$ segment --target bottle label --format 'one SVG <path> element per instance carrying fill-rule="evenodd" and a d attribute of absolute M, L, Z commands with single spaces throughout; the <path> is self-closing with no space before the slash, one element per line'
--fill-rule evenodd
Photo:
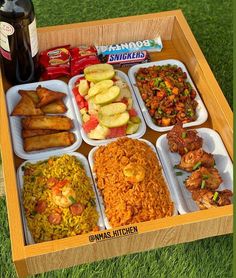
<path fill-rule="evenodd" d="M 11 60 L 10 48 L 8 36 L 12 35 L 15 31 L 14 27 L 10 24 L 6 22 L 1 21 L 0 24 L 0 42 L 1 52 L 2 56 L 9 60 Z"/>
<path fill-rule="evenodd" d="M 36 19 L 34 19 L 32 23 L 28 26 L 29 30 L 29 34 L 30 40 L 31 49 L 32 57 L 34 57 L 38 52 L 38 41 L 37 32 L 36 23 Z"/>

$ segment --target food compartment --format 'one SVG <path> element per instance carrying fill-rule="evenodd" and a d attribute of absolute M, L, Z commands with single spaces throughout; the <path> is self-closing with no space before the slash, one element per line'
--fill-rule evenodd
<path fill-rule="evenodd" d="M 204 123 L 208 119 L 208 114 L 204 104 L 185 66 L 182 62 L 174 59 L 169 59 L 167 60 L 157 61 L 139 65 L 132 66 L 128 71 L 128 75 L 142 111 L 143 115 L 148 126 L 152 129 L 159 132 L 165 132 L 171 129 L 173 126 L 166 123 L 166 126 L 163 126 L 155 124 L 141 95 L 138 87 L 136 83 L 136 74 L 140 68 L 148 68 L 154 66 L 164 66 L 168 65 L 172 66 L 176 66 L 182 69 L 183 72 L 186 73 L 186 80 L 196 92 L 195 100 L 198 104 L 196 108 L 196 120 L 191 121 L 183 124 L 185 127 L 196 126 Z M 168 103 L 175 101 L 173 100 L 166 99 L 171 96 L 176 97 L 179 93 L 179 88 L 177 87 L 172 88 L 170 84 L 165 84 L 163 77 L 159 78 L 156 78 L 154 82 L 157 82 L 155 86 L 159 93 L 157 95 L 161 93 L 160 85 L 162 82 L 167 91 L 167 95 L 162 99 L 166 100 L 164 106 L 172 109 L 173 105 L 177 109 L 177 104 L 171 105 Z M 160 119 L 167 120 L 171 119 L 171 117 L 177 117 L 171 112 L 170 116 L 165 116 L 160 106 L 161 100 L 159 99 L 157 101 L 158 109 L 157 111 L 155 107 L 151 110 L 155 110 L 153 116 L 157 113 L 159 113 Z M 189 112 L 193 113 L 192 109 L 191 107 Z M 154 102 L 154 98 L 150 101 Z M 177 114 L 177 110 L 173 112 Z M 179 104 L 182 105 L 183 102 Z"/>
<path fill-rule="evenodd" d="M 123 136 L 121 132 L 120 132 L 117 127 L 117 131 L 116 133 L 114 129 L 114 138 L 104 139 L 91 139 L 85 131 L 83 127 L 83 116 L 80 111 L 83 109 L 79 109 L 76 99 L 76 98 L 73 92 L 73 89 L 75 86 L 76 81 L 80 78 L 83 78 L 83 75 L 79 75 L 70 79 L 69 84 L 69 89 L 74 108 L 77 118 L 80 124 L 80 130 L 83 140 L 88 144 L 92 146 L 102 145 L 103 144 L 116 140 L 116 138 L 117 137 Z M 136 138 L 136 139 L 141 137 L 145 134 L 146 130 L 146 125 L 141 112 L 130 83 L 128 76 L 123 72 L 119 70 L 115 70 L 115 76 L 124 80 L 127 84 L 130 92 L 132 104 L 131 102 L 131 110 L 135 110 L 134 118 L 136 118 L 135 115 L 137 115 L 139 119 L 137 123 L 135 123 L 139 125 L 137 130 L 132 134 L 126 136 L 130 138 Z M 116 100 L 113 101 L 112 104 L 116 102 Z M 101 104 L 101 107 L 105 107 L 107 105 L 103 106 Z M 132 114 L 131 113 L 130 116 L 130 120 L 132 116 Z M 129 124 L 128 122 L 127 127 Z"/>
<path fill-rule="evenodd" d="M 97 184 L 97 179 L 96 174 L 93 169 L 94 167 L 94 156 L 96 151 L 98 150 L 99 146 L 93 148 L 90 152 L 88 156 L 88 158 L 94 181 L 97 194 L 101 207 L 101 209 L 105 225 L 107 229 L 115 228 L 110 224 L 105 212 L 105 207 L 103 198 L 101 192 L 98 187 Z M 156 155 L 158 161 L 161 168 L 161 172 L 160 172 L 163 178 L 168 190 L 170 195 L 170 199 L 173 203 L 173 210 L 172 215 L 176 215 L 178 214 L 177 210 L 178 204 L 178 199 L 173 188 L 172 184 L 168 183 L 166 177 L 165 173 L 162 168 L 161 163 L 158 157 L 158 155 L 155 148 L 152 143 L 144 139 L 137 139 L 142 142 L 143 142 L 149 146 Z M 117 196 L 117 201 L 120 197 L 121 196 Z M 140 191 L 140 199 L 142 194 Z M 139 200 L 140 204 L 143 200 Z M 107 147 L 108 144 L 103 145 Z"/>
<path fill-rule="evenodd" d="M 165 172 L 168 183 L 173 185 L 174 190 L 176 195 L 180 201 L 177 208 L 180 214 L 183 214 L 199 210 L 198 206 L 193 199 L 190 191 L 185 186 L 184 182 L 191 174 L 191 172 L 187 172 L 183 170 L 175 168 L 177 164 L 179 164 L 181 156 L 179 154 L 171 152 L 168 145 L 167 136 L 165 135 L 161 135 L 156 142 L 156 147 Z M 222 141 L 218 133 L 211 129 L 207 128 L 200 128 L 195 130 L 198 132 L 198 136 L 203 139 L 203 144 L 202 149 L 208 153 L 212 154 L 214 158 L 215 162 L 215 167 L 218 171 L 223 181 L 217 190 L 217 191 L 221 191 L 227 189 L 233 191 L 233 167 L 232 162 Z"/>
<path fill-rule="evenodd" d="M 49 81 L 44 81 L 22 85 L 18 85 L 10 88 L 7 92 L 6 96 L 8 112 L 12 138 L 14 151 L 16 155 L 24 159 L 39 159 L 45 156 L 50 155 L 55 155 L 61 153 L 66 153 L 75 150 L 79 148 L 82 142 L 82 138 L 79 129 L 79 124 L 77 120 L 68 90 L 67 84 L 62 81 L 58 80 L 51 80 Z M 36 115 L 40 117 L 43 116 L 49 117 L 53 115 L 53 116 L 66 117 L 68 122 L 72 120 L 73 126 L 68 133 L 73 134 L 74 143 L 68 146 L 64 147 L 45 148 L 45 149 L 30 151 L 25 151 L 23 145 L 22 131 L 22 127 L 21 120 L 24 118 L 21 116 L 11 116 L 12 112 L 21 99 L 21 95 L 17 92 L 20 90 L 31 90 L 35 91 L 39 85 L 43 87 L 56 92 L 60 92 L 66 94 L 66 95 L 63 99 L 64 104 L 67 109 L 64 114 L 55 114 L 45 113 L 45 115 Z M 52 140 L 61 140 L 63 145 L 64 138 L 59 135 L 59 130 L 57 134 L 59 137 Z M 28 117 L 28 119 L 33 119 L 33 116 Z M 57 124 L 60 124 L 60 118 Z M 33 143 L 37 145 L 37 142 Z"/>
<path fill-rule="evenodd" d="M 94 198 L 91 198 L 91 207 L 88 201 L 86 206 L 82 203 L 83 210 L 81 215 L 75 213 L 76 211 L 71 209 L 71 206 L 74 206 L 74 209 L 81 209 L 81 201 L 78 196 L 73 194 L 81 194 L 76 191 L 74 185 L 72 186 L 74 190 L 71 191 L 68 177 L 65 177 L 65 184 L 55 178 L 49 178 L 47 181 L 48 188 L 45 189 L 46 193 L 42 192 L 41 196 L 38 196 L 40 190 L 36 188 L 31 190 L 36 194 L 32 194 L 32 198 L 38 198 L 37 202 L 33 208 L 32 205 L 31 200 L 25 200 L 28 209 L 34 209 L 31 217 L 38 217 L 35 221 L 51 221 L 49 213 L 44 206 L 45 202 L 45 195 L 50 201 L 46 201 L 46 205 L 54 212 L 58 215 L 58 213 L 62 215 L 62 225 L 65 225 L 64 228 L 59 224 L 51 222 L 51 226 L 44 225 L 49 228 L 49 233 L 52 231 L 59 231 L 63 232 L 68 229 L 67 233 L 72 232 L 69 236 L 75 235 L 72 230 L 81 228 L 82 229 L 87 229 L 86 220 L 82 219 L 84 213 L 86 213 L 84 217 L 88 219 L 89 215 L 94 217 L 93 207 L 96 207 L 96 212 L 98 215 L 97 230 L 104 230 L 105 227 L 102 216 L 99 202 L 97 198 L 89 165 L 86 157 L 79 153 L 75 152 L 71 152 L 71 153 L 54 156 L 45 156 L 39 160 L 30 160 L 26 161 L 20 165 L 17 171 L 18 189 L 18 193 L 24 230 L 25 241 L 27 245 L 36 243 L 35 242 L 28 225 L 27 219 L 23 202 L 24 171 L 28 171 L 27 166 L 28 163 L 35 164 L 41 164 L 45 161 L 55 158 L 59 158 L 68 161 L 68 158 L 61 156 L 75 157 L 77 161 L 81 164 L 89 181 L 92 190 L 94 194 Z M 63 176 L 63 169 L 59 166 L 63 161 L 57 160 L 51 169 L 54 175 L 58 175 Z M 30 179 L 34 178 L 35 186 L 37 186 L 37 182 L 41 183 L 40 176 L 32 176 L 31 174 Z M 85 177 L 81 174 L 78 173 L 78 181 L 83 181 L 86 185 Z M 68 167 L 73 167 L 75 161 L 67 162 Z M 49 171 L 44 169 L 44 179 Z M 89 190 L 89 188 L 84 188 L 79 190 L 82 191 Z M 91 192 L 87 191 L 87 196 L 91 195 Z M 45 229 L 44 234 L 48 237 L 47 232 Z M 76 204 L 76 200 L 80 206 L 76 206 Z M 79 222 L 77 223 L 70 224 L 74 221 Z M 44 229 L 41 225 L 38 229 Z M 32 181 L 27 180 L 27 184 Z M 62 191 L 58 191 L 58 189 L 62 188 Z M 45 210 L 47 216 L 43 214 Z M 39 188 L 43 188 L 40 184 Z M 38 232 L 36 228 L 34 232 Z M 39 169 L 37 174 L 40 174 Z M 27 198 L 30 196 L 26 194 Z"/>

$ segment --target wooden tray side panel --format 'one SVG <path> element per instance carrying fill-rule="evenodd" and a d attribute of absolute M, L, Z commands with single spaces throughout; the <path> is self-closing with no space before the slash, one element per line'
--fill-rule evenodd
<path fill-rule="evenodd" d="M 168 225 L 167 226 L 164 219 L 160 219 L 157 225 L 155 220 L 155 225 L 151 222 L 136 224 L 139 230 L 139 234 L 135 234 L 124 237 L 115 238 L 111 240 L 105 240 L 87 244 L 86 246 L 66 248 L 63 250 L 48 254 L 44 254 L 30 257 L 34 252 L 31 252 L 30 248 L 27 248 L 28 253 L 26 257 L 27 267 L 30 273 L 35 274 L 55 269 L 60 269 L 69 267 L 80 264 L 101 260 L 127 254 L 135 253 L 180 243 L 188 242 L 199 239 L 205 238 L 211 236 L 216 236 L 231 233 L 233 225 L 233 220 L 231 215 L 232 211 L 232 205 L 226 208 L 209 212 L 204 216 L 200 213 L 204 219 L 200 222 L 197 220 L 197 213 L 194 221 L 194 215 L 182 215 L 178 218 L 169 218 Z M 184 223 L 189 222 L 187 225 Z"/>
<path fill-rule="evenodd" d="M 179 10 L 173 27 L 172 41 L 181 58 L 181 61 L 185 63 L 204 102 L 207 108 L 210 120 L 212 124 L 212 128 L 216 130 L 220 134 L 231 157 L 233 160 L 233 115 L 232 111 L 209 66 L 190 29 L 182 13 Z"/>
<path fill-rule="evenodd" d="M 82 23 L 66 25 L 61 28 L 61 26 L 56 26 L 50 29 L 46 27 L 38 29 L 39 45 L 40 50 L 44 50 L 53 47 L 61 45 L 65 45 L 69 43 L 73 46 L 96 44 L 94 45 L 104 45 L 125 42 L 135 41 L 147 39 L 153 39 L 160 35 L 163 40 L 170 40 L 174 21 L 174 16 L 153 17 L 153 14 L 151 18 L 147 17 L 137 19 L 137 17 L 132 17 L 119 19 L 104 20 L 93 22 L 88 25 Z"/>
<path fill-rule="evenodd" d="M 21 219 L 21 213 L 18 195 L 16 173 L 14 165 L 14 157 L 11 140 L 11 134 L 9 126 L 8 118 L 8 114 L 6 106 L 5 95 L 3 88 L 2 77 L 0 73 L 0 117 L 1 121 L 0 128 L 0 139 L 1 151 L 3 162 L 3 170 L 5 183 L 5 189 L 8 213 L 8 218 L 10 230 L 11 245 L 13 260 L 17 260 L 24 256 L 24 242 L 23 227 Z"/>

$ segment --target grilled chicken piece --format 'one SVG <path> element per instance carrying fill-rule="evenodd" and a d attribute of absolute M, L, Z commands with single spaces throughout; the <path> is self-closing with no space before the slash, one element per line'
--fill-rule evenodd
<path fill-rule="evenodd" d="M 215 207 L 223 206 L 231 204 L 230 196 L 231 198 L 233 195 L 232 191 L 226 189 L 222 191 L 216 191 L 205 189 L 198 189 L 193 191 L 192 192 L 192 196 L 194 200 L 201 210 L 210 208 Z"/>
<path fill-rule="evenodd" d="M 187 189 L 191 191 L 197 189 L 210 189 L 215 190 L 219 187 L 222 182 L 222 178 L 221 178 L 217 169 L 215 168 L 208 168 L 202 167 L 192 173 L 184 182 Z"/>
<path fill-rule="evenodd" d="M 169 147 L 171 152 L 177 152 L 181 155 L 183 155 L 188 152 L 191 151 L 201 148 L 203 143 L 203 139 L 197 135 L 197 131 L 195 130 L 187 130 L 183 128 L 183 124 L 179 121 L 167 134 L 167 138 Z"/>
<path fill-rule="evenodd" d="M 192 171 L 196 170 L 201 166 L 203 166 L 207 168 L 213 167 L 215 163 L 213 156 L 213 155 L 206 152 L 202 149 L 198 149 L 198 150 L 191 151 L 185 154 L 181 157 L 181 160 L 179 165 L 177 165 L 178 168 L 187 171 Z"/>

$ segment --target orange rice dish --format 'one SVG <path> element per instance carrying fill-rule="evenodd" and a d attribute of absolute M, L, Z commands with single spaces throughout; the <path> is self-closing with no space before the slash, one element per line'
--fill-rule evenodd
<path fill-rule="evenodd" d="M 102 195 L 105 208 L 105 213 L 111 226 L 115 227 L 167 217 L 173 214 L 174 207 L 170 197 L 169 191 L 162 174 L 162 169 L 156 155 L 150 146 L 141 141 L 128 138 L 121 138 L 116 141 L 111 143 L 106 146 L 100 146 L 94 155 L 94 169 L 97 179 L 97 185 Z"/>

